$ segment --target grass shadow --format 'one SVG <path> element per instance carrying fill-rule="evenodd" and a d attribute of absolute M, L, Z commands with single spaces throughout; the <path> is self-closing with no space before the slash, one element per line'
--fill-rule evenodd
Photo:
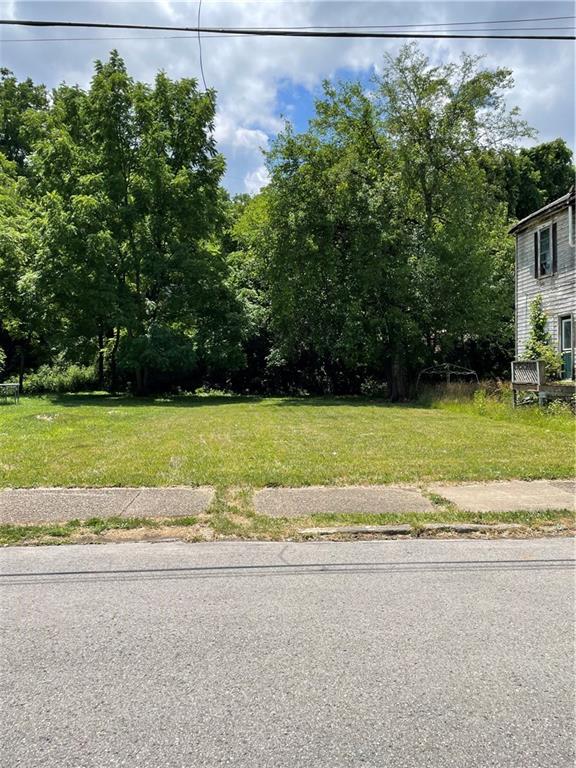
<path fill-rule="evenodd" d="M 344 406 L 351 407 L 365 407 L 419 409 L 430 409 L 433 405 L 416 400 L 412 401 L 393 402 L 382 398 L 372 398 L 361 396 L 304 396 L 300 397 L 281 397 L 283 398 L 274 404 L 280 407 L 284 407 L 288 406 L 295 407 L 303 406 L 324 407 Z"/>
<path fill-rule="evenodd" d="M 372 398 L 360 396 L 298 396 L 216 395 L 133 396 L 129 394 L 85 393 L 30 395 L 26 399 L 43 400 L 51 404 L 66 407 L 93 406 L 103 406 L 107 408 L 122 407 L 140 407 L 144 406 L 157 407 L 191 408 L 246 404 L 272 403 L 276 407 L 357 407 L 419 409 L 431 409 L 432 403 L 417 401 L 393 402 L 380 398 Z"/>
<path fill-rule="evenodd" d="M 262 398 L 256 396 L 216 395 L 190 395 L 137 397 L 128 394 L 114 395 L 104 393 L 100 394 L 80 393 L 78 394 L 54 394 L 38 396 L 38 399 L 43 399 L 54 405 L 67 407 L 90 406 L 104 406 L 108 408 L 119 407 L 139 407 L 143 406 L 158 407 L 193 408 L 205 406 L 230 405 L 261 402 Z"/>

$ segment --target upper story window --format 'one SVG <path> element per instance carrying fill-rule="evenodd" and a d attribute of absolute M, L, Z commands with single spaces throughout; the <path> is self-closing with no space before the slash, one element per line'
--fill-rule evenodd
<path fill-rule="evenodd" d="M 536 278 L 552 275 L 557 272 L 557 224 L 555 222 L 550 225 L 542 227 L 534 233 L 534 274 Z"/>
<path fill-rule="evenodd" d="M 544 276 L 552 273 L 551 233 L 550 227 L 539 230 L 539 276 Z"/>

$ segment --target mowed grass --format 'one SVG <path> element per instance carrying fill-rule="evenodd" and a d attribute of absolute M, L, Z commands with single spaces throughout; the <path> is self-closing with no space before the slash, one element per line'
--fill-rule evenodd
<path fill-rule="evenodd" d="M 513 410 L 503 403 L 480 408 L 471 403 L 441 403 L 434 406 L 398 405 L 356 398 L 264 399 L 215 396 L 144 399 L 100 395 L 23 398 L 18 405 L 0 405 L 0 487 L 69 486 L 158 486 L 181 485 L 249 486 L 377 483 L 550 478 L 565 478 L 574 476 L 574 419 L 567 414 L 552 415 L 534 410 Z"/>

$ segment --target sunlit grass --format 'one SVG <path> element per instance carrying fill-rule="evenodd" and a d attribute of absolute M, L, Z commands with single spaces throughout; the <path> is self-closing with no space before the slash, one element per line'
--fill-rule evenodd
<path fill-rule="evenodd" d="M 492 405 L 455 402 L 431 403 L 429 407 L 390 404 L 359 398 L 290 399 L 286 398 L 185 397 L 159 400 L 87 395 L 22 399 L 19 405 L 0 406 L 0 487 L 69 486 L 155 486 L 212 484 L 218 487 L 279 485 L 344 484 L 548 478 L 565 478 L 574 476 L 574 420 L 567 414 L 549 415 L 535 410 L 513 410 L 505 404 Z"/>

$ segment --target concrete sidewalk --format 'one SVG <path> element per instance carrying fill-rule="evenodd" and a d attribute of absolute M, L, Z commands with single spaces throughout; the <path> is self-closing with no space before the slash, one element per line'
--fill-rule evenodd
<path fill-rule="evenodd" d="M 496 512 L 551 510 L 574 510 L 576 482 L 572 480 L 550 480 L 526 481 L 513 480 L 493 483 L 431 484 L 424 490 L 415 486 L 314 486 L 303 488 L 267 488 L 255 491 L 253 498 L 255 511 L 262 515 L 291 518 L 325 514 L 367 514 L 429 512 L 435 508 L 425 492 L 434 493 L 465 511 L 478 512 Z M 72 488 L 0 489 L 0 523 L 34 523 L 63 521 L 75 519 L 85 520 L 94 517 L 178 517 L 195 515 L 208 509 L 214 497 L 214 489 L 207 487 L 171 487 L 167 488 Z"/>
<path fill-rule="evenodd" d="M 470 483 L 455 485 L 434 484 L 429 487 L 429 491 L 448 500 L 462 510 L 474 512 L 537 511 L 549 510 L 575 509 L 576 480 L 542 480 L 528 481 L 512 480 L 487 483 Z"/>
<path fill-rule="evenodd" d="M 425 512 L 433 510 L 433 504 L 417 487 L 409 487 L 376 485 L 378 486 L 347 486 L 343 487 L 315 486 L 300 488 L 267 488 L 257 491 L 254 495 L 254 505 L 257 513 L 274 517 L 295 517 L 331 513 L 335 514 L 354 513 L 374 514 L 391 513 Z"/>
<path fill-rule="evenodd" d="M 76 519 L 85 520 L 94 517 L 180 517 L 198 514 L 208 508 L 214 496 L 214 490 L 208 487 L 189 488 L 185 487 L 165 488 L 62 488 L 8 489 L 0 491 L 0 523 L 31 523 L 64 521 Z"/>

